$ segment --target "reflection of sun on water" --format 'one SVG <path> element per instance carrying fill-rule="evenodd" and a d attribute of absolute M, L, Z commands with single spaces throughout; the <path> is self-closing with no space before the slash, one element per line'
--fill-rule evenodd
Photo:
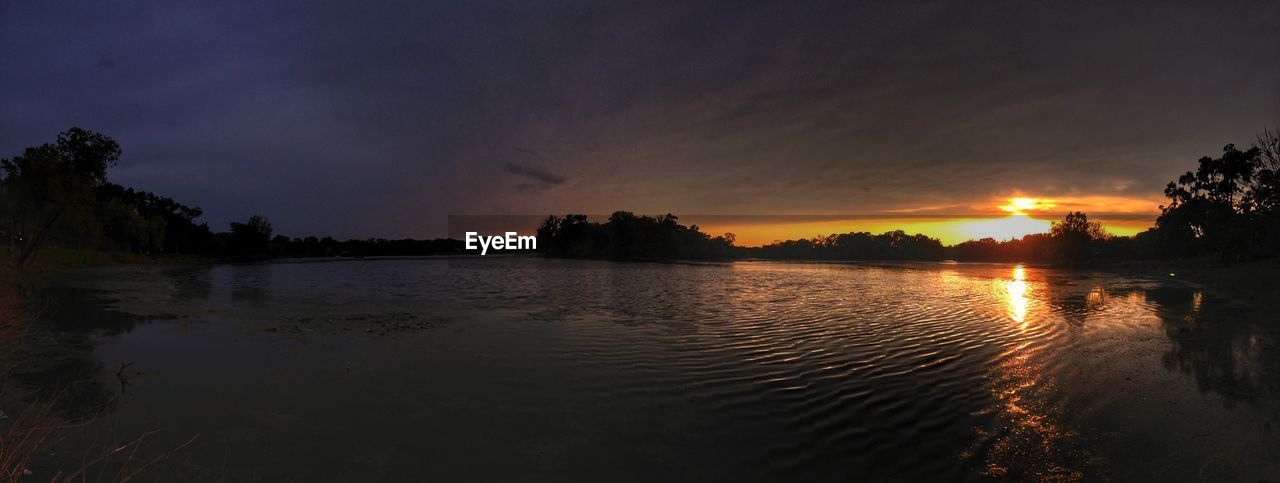
<path fill-rule="evenodd" d="M 1013 276 L 1013 280 L 1006 282 L 1006 288 L 1010 310 L 1010 317 L 1016 322 L 1023 324 L 1022 329 L 1026 330 L 1026 319 L 1028 304 L 1028 299 L 1026 298 L 1027 286 L 1025 279 L 1025 269 L 1020 265 L 1014 269 Z"/>
<path fill-rule="evenodd" d="M 996 478 L 1018 480 L 1052 480 L 1077 481 L 1083 478 L 1084 473 L 1075 468 L 1076 462 L 1060 446 L 1059 442 L 1073 434 L 1061 426 L 1062 407 L 1051 400 L 1050 395 L 1056 392 L 1055 382 L 1046 368 L 1045 339 L 1028 333 L 1030 322 L 1028 314 L 1032 293 L 1028 282 L 1026 268 L 1019 264 L 1012 270 L 1011 279 L 997 281 L 1002 286 L 1009 319 L 1020 324 L 1012 345 L 997 357 L 998 362 L 988 375 L 992 397 L 997 401 L 991 413 L 995 420 L 989 427 L 974 427 L 985 462 L 984 475 Z M 1039 332 L 1047 329 L 1044 325 L 1034 328 Z M 1051 317 L 1051 313 L 1041 315 L 1041 320 Z M 963 458 L 974 453 L 964 453 Z"/>

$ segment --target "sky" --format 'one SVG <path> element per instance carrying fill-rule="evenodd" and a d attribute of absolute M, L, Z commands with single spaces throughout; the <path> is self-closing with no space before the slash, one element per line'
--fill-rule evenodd
<path fill-rule="evenodd" d="M 1120 216 L 1113 231 L 1133 233 L 1157 214 L 1165 184 L 1229 142 L 1247 146 L 1262 127 L 1280 125 L 1280 2 L 693 2 L 70 2 L 0 2 L 0 158 L 47 141 L 74 125 L 117 138 L 125 153 L 109 179 L 201 207 L 215 231 L 258 212 L 269 217 L 279 234 L 347 238 L 441 236 L 451 215 L 638 212 L 689 215 L 852 215 L 836 223 L 718 224 L 715 229 L 746 231 L 759 240 L 870 228 L 869 217 L 941 233 L 903 215 L 936 215 L 941 220 L 1026 216 L 1043 223 L 1069 209 Z M 1014 196 L 1044 201 L 1033 209 L 1002 210 Z"/>

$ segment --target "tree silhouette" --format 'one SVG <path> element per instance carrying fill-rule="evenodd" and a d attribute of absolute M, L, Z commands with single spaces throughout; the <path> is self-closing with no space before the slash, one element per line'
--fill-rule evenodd
<path fill-rule="evenodd" d="M 1053 256 L 1061 262 L 1071 264 L 1078 264 L 1088 262 L 1093 253 L 1093 244 L 1095 240 L 1100 240 L 1108 238 L 1100 223 L 1089 221 L 1087 215 L 1082 212 L 1069 212 L 1061 222 L 1054 222 L 1050 227 L 1051 248 Z"/>
<path fill-rule="evenodd" d="M 1165 193 L 1171 203 L 1161 207 L 1162 214 L 1157 220 L 1156 229 L 1161 240 L 1188 253 L 1205 252 L 1213 254 L 1224 261 L 1255 256 L 1275 249 L 1267 246 L 1280 239 L 1280 232 L 1276 231 L 1277 207 L 1280 203 L 1280 177 L 1263 161 L 1263 148 L 1256 146 L 1242 152 L 1229 143 L 1219 158 L 1201 157 L 1196 172 L 1188 172 L 1168 184 Z"/>
<path fill-rule="evenodd" d="M 612 214 L 604 224 L 589 222 L 584 214 L 571 214 L 561 217 L 549 216 L 537 230 L 540 247 L 548 256 L 599 258 L 625 260 L 721 260 L 733 258 L 732 233 L 714 238 L 698 230 L 697 226 L 686 227 L 678 223 L 678 217 L 671 214 L 659 216 L 639 216 L 622 210 Z"/>
<path fill-rule="evenodd" d="M 763 246 L 751 252 L 761 258 L 823 260 L 899 260 L 936 261 L 945 259 L 945 251 L 940 241 L 921 234 L 909 235 L 901 230 L 875 235 L 865 232 L 860 232 L 816 237 L 809 239 L 782 241 Z"/>
<path fill-rule="evenodd" d="M 49 239 L 60 235 L 66 238 L 84 236 L 93 223 L 95 203 L 94 188 L 106 182 L 106 169 L 115 165 L 122 152 L 117 142 L 101 134 L 74 127 L 58 135 L 55 143 L 26 148 L 22 154 L 0 161 L 4 176 L 0 184 L 0 207 L 3 211 L 3 230 L 17 265 L 28 264 Z"/>
<path fill-rule="evenodd" d="M 228 243 L 228 253 L 241 259 L 249 260 L 266 259 L 270 253 L 270 242 L 273 230 L 270 223 L 265 216 L 253 215 L 244 223 L 230 223 L 230 235 Z"/>
<path fill-rule="evenodd" d="M 1274 172 L 1280 172 L 1280 129 L 1272 129 L 1264 127 L 1262 131 L 1256 136 L 1255 146 L 1259 148 L 1261 157 L 1267 167 Z"/>

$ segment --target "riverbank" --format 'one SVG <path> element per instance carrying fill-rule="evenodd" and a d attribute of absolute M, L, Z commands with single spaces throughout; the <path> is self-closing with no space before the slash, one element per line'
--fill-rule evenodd
<path fill-rule="evenodd" d="M 31 335 L 31 320 L 24 306 L 24 302 L 14 285 L 14 270 L 7 260 L 0 260 L 0 481 L 16 481 L 30 474 L 27 466 L 29 462 L 41 449 L 46 441 L 55 431 L 56 423 L 51 414 L 52 405 L 36 396 L 33 392 L 24 390 L 10 381 L 12 373 L 20 366 L 25 356 L 19 353 L 30 347 Z"/>
<path fill-rule="evenodd" d="M 12 258 L 6 250 L 0 249 L 7 271 L 6 281 L 23 275 L 81 268 L 116 265 L 202 266 L 223 263 L 220 259 L 194 255 L 143 255 L 125 251 L 82 249 L 51 248 L 41 252 L 34 260 L 19 270 L 9 262 Z"/>
<path fill-rule="evenodd" d="M 1234 300 L 1255 303 L 1267 302 L 1272 303 L 1280 299 L 1280 260 L 1273 259 L 1244 263 L 1239 263 L 1229 266 L 1210 266 L 1203 260 L 1189 260 L 1125 262 L 1108 264 L 1091 269 L 1119 274 L 1152 278 L 1177 280 L 1204 288 L 1221 296 Z"/>
<path fill-rule="evenodd" d="M 104 439 L 84 439 L 82 431 L 107 414 L 119 403 L 119 396 L 106 390 L 101 375 L 114 373 L 122 384 L 138 373 L 125 366 L 110 372 L 92 357 L 95 341 L 87 334 L 58 330 L 42 321 L 44 317 L 63 308 L 64 300 L 40 301 L 25 277 L 94 266 L 157 265 L 156 261 L 114 256 L 84 256 L 78 261 L 74 258 L 54 258 L 58 263 L 29 268 L 20 272 L 14 269 L 9 259 L 0 259 L 0 481 L 21 481 L 26 480 L 73 481 L 77 479 L 127 481 L 188 443 L 159 452 L 153 445 L 142 446 L 155 430 L 134 433 L 134 440 L 125 440 L 114 436 Z M 193 263 L 197 260 L 166 260 L 170 263 Z"/>

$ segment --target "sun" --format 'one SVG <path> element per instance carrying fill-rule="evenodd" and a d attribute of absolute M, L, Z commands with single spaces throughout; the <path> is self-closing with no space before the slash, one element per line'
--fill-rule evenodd
<path fill-rule="evenodd" d="M 1042 198 L 1018 196 L 1005 199 L 1003 204 L 996 207 L 1002 211 L 1010 214 L 1006 217 L 977 219 L 960 221 L 956 227 L 962 237 L 972 240 L 990 238 L 1001 241 L 1019 238 L 1029 234 L 1044 233 L 1048 231 L 1051 225 L 1050 221 L 1033 218 L 1030 213 L 1047 210 L 1057 205 L 1054 201 Z"/>
<path fill-rule="evenodd" d="M 1007 199 L 1007 203 L 998 207 L 1002 210 L 1014 214 L 1025 214 L 1030 211 L 1036 211 L 1045 210 L 1053 208 L 1056 205 L 1050 200 L 1040 198 L 1024 197 L 1013 197 Z"/>

